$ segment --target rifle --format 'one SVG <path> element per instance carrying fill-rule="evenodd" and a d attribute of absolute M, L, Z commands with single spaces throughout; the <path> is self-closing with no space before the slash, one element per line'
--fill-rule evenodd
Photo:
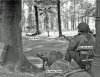
<path fill-rule="evenodd" d="M 41 60 L 42 58 L 43 64 L 42 69 L 45 70 L 45 64 L 46 62 L 49 67 L 50 65 L 48 58 L 42 54 L 37 54 L 37 58 L 38 56 Z"/>
<path fill-rule="evenodd" d="M 72 36 L 68 36 L 62 35 L 62 37 L 66 39 L 66 40 L 70 42 L 73 37 Z"/>

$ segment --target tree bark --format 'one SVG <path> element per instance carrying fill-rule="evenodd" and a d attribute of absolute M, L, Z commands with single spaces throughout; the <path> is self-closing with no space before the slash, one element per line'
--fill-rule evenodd
<path fill-rule="evenodd" d="M 34 6 L 35 10 L 35 14 L 36 26 L 36 33 L 40 33 L 39 28 L 39 24 L 38 15 L 38 11 L 37 6 Z"/>
<path fill-rule="evenodd" d="M 62 35 L 61 24 L 61 23 L 60 10 L 60 0 L 57 0 L 57 4 L 58 16 L 58 25 L 59 33 L 59 37 L 63 36 Z"/>
<path fill-rule="evenodd" d="M 4 0 L 3 3 L 3 20 L 2 25 L 0 29 L 1 29 L 1 40 L 0 40 L 1 42 L 9 45 L 5 55 L 5 57 L 3 62 L 3 66 L 9 70 L 10 71 L 17 71 L 30 72 L 31 68 L 33 69 L 34 67 L 34 70 L 32 71 L 39 70 L 29 62 L 24 55 L 22 51 L 23 51 L 22 42 L 22 38 L 21 31 L 22 33 L 21 26 L 20 24 L 19 24 L 21 20 L 21 0 Z"/>
<path fill-rule="evenodd" d="M 74 30 L 76 27 L 76 16 L 75 7 L 76 5 L 75 0 L 74 0 L 73 4 L 74 3 L 73 7 L 74 11 L 74 16 L 73 14 L 74 17 L 73 18 Z"/>
<path fill-rule="evenodd" d="M 32 5 L 29 5 L 29 26 L 32 27 Z M 31 28 L 30 27 L 30 29 L 31 29 Z"/>
<path fill-rule="evenodd" d="M 49 33 L 49 20 L 48 22 L 49 18 L 47 12 L 46 14 L 46 18 L 45 16 L 46 22 L 46 30 L 48 34 L 48 38 L 50 36 Z"/>
<path fill-rule="evenodd" d="M 96 9 L 97 7 L 96 12 L 96 21 L 95 25 L 96 29 L 96 39 L 95 50 L 95 54 L 99 57 L 95 57 L 93 62 L 92 65 L 92 72 L 94 76 L 95 77 L 100 77 L 100 8 L 99 10 L 100 6 L 100 0 L 97 0 L 96 3 Z"/>
<path fill-rule="evenodd" d="M 67 25 L 69 25 L 69 21 L 67 17 L 66 26 L 67 30 L 69 30 L 69 26 Z"/>
<path fill-rule="evenodd" d="M 51 30 L 54 30 L 54 15 L 51 14 L 51 19 L 50 17 L 51 25 Z"/>
<path fill-rule="evenodd" d="M 87 20 L 88 25 L 89 23 L 89 19 L 90 17 L 88 15 Z"/>
<path fill-rule="evenodd" d="M 80 23 L 79 19 L 80 21 L 79 13 L 78 11 L 78 24 Z"/>
<path fill-rule="evenodd" d="M 84 17 L 82 15 L 81 20 L 81 22 L 84 22 Z"/>
<path fill-rule="evenodd" d="M 75 16 L 72 16 L 71 21 L 71 30 L 74 30 L 74 18 L 73 17 Z"/>
<path fill-rule="evenodd" d="M 0 1 L 0 28 L 2 25 L 2 15 L 3 11 L 2 13 L 3 9 L 3 5 L 1 0 Z M 0 37 L 1 35 L 1 29 L 0 31 Z M 1 37 L 0 39 L 1 41 Z"/>

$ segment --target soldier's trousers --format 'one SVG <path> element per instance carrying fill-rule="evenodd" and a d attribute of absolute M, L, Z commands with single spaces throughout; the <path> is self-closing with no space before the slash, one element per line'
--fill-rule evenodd
<path fill-rule="evenodd" d="M 85 69 L 85 66 L 82 62 L 82 58 L 83 58 L 79 53 L 79 52 L 74 51 L 70 51 L 65 54 L 65 59 L 70 62 L 71 62 L 72 58 L 76 63 L 77 61 L 77 63 L 81 69 Z"/>

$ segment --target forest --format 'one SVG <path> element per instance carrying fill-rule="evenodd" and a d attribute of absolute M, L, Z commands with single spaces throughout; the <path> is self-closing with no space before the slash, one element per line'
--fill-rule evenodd
<path fill-rule="evenodd" d="M 79 23 L 84 22 L 88 24 L 89 24 L 90 30 L 96 35 L 95 50 L 95 56 L 93 61 L 92 64 L 91 70 L 94 76 L 93 77 L 99 77 L 100 68 L 99 63 L 100 65 L 100 32 L 100 25 L 99 27 L 100 21 L 100 8 L 99 10 L 100 5 L 100 1 L 98 0 L 0 0 L 0 76 L 3 77 L 51 77 L 44 74 L 46 70 L 43 69 L 46 65 L 43 64 L 46 59 L 47 61 L 47 57 L 44 57 L 44 55 L 47 56 L 51 53 L 52 54 L 48 57 L 50 58 L 54 58 L 55 61 L 57 59 L 53 56 L 53 54 L 57 56 L 57 58 L 62 58 L 62 54 L 64 56 L 65 54 L 71 39 L 76 35 L 77 35 L 78 31 L 77 27 Z M 78 72 L 81 70 L 78 70 L 78 71 L 69 73 L 64 75 L 64 77 L 66 77 L 70 74 L 70 76 L 68 77 L 85 77 L 83 76 L 92 77 L 90 74 L 93 75 L 90 73 L 89 75 L 87 71 Z M 65 68 L 66 64 L 62 64 L 62 68 Z M 52 77 L 56 77 L 57 76 L 50 76 Z M 58 77 L 62 77 L 63 76 L 58 76 Z M 76 64 L 73 65 L 76 66 Z"/>

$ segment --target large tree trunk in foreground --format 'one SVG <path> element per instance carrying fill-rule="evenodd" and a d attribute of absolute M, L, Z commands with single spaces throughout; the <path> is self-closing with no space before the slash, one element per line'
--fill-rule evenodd
<path fill-rule="evenodd" d="M 0 28 L 2 24 L 2 17 L 3 5 L 1 1 L 1 0 L 0 1 Z M 0 31 L 0 36 L 1 34 L 1 29 Z M 1 41 L 1 37 L 0 39 Z"/>
<path fill-rule="evenodd" d="M 60 10 L 60 0 L 57 0 L 57 4 L 58 16 L 58 25 L 59 33 L 59 37 L 63 36 L 62 35 L 61 24 L 61 23 Z"/>
<path fill-rule="evenodd" d="M 96 25 L 95 23 L 96 29 L 96 43 L 95 50 L 95 54 L 99 56 L 97 57 L 95 57 L 92 65 L 92 72 L 94 76 L 95 77 L 100 77 L 100 0 L 97 0 L 96 3 Z"/>
<path fill-rule="evenodd" d="M 22 51 L 23 51 L 22 42 L 21 27 L 22 26 L 18 23 L 21 21 L 21 0 L 4 0 L 3 3 L 3 23 L 1 27 L 2 37 L 1 35 L 1 40 L 0 40 L 1 42 L 9 45 L 6 53 L 5 56 L 3 64 L 3 66 L 7 67 L 8 70 L 13 71 L 20 71 L 29 72 L 33 69 L 32 68 L 36 69 L 32 71 L 39 70 L 29 62 L 25 57 Z"/>

